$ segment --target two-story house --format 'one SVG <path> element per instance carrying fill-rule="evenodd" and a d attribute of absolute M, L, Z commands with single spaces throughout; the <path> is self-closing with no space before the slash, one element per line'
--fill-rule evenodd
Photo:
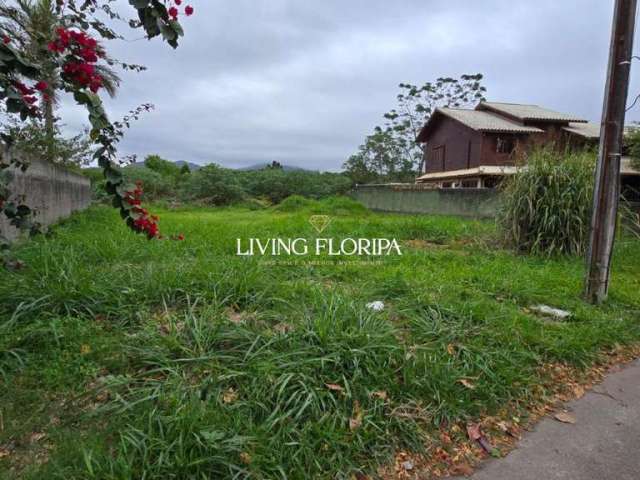
<path fill-rule="evenodd" d="M 458 187 L 463 188 L 492 188 L 506 175 L 512 175 L 523 162 L 523 153 L 535 147 L 548 146 L 559 149 L 597 145 L 601 126 L 589 122 L 575 115 L 561 113 L 534 105 L 490 102 L 482 102 L 474 109 L 438 108 L 420 132 L 417 142 L 425 144 L 422 170 L 416 181 L 442 188 Z M 640 175 L 629 166 L 628 159 L 624 159 L 622 175 Z"/>

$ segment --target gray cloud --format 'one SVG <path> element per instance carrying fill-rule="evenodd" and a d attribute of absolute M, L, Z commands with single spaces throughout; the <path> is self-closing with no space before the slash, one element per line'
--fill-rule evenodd
<path fill-rule="evenodd" d="M 134 40 L 139 32 L 125 31 L 132 40 L 110 44 L 116 58 L 149 66 L 147 73 L 128 74 L 117 98 L 106 103 L 114 119 L 142 102 L 153 102 L 157 109 L 134 125 L 120 147 L 124 154 L 158 153 L 171 159 L 238 167 L 274 160 L 313 169 L 336 170 L 382 119 L 382 114 L 393 107 L 399 82 L 421 83 L 442 76 L 484 72 L 490 100 L 539 104 L 599 121 L 604 83 L 613 1 L 593 0 L 541 0 L 534 2 L 519 0 L 448 1 L 410 0 L 399 2 L 368 0 L 305 2 L 290 0 L 191 0 L 197 14 L 182 21 L 187 35 L 176 52 L 158 41 Z M 77 128 L 83 122 L 82 112 L 67 102 L 62 109 L 68 126 Z M 640 92 L 640 83 L 634 75 L 631 92 Z M 629 121 L 640 117 L 637 111 L 631 111 Z"/>

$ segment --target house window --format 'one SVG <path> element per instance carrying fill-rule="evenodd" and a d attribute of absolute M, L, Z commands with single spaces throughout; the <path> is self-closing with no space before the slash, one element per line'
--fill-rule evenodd
<path fill-rule="evenodd" d="M 432 164 L 438 166 L 443 172 L 445 169 L 445 145 L 441 145 L 432 149 Z"/>
<path fill-rule="evenodd" d="M 496 143 L 496 152 L 503 154 L 512 154 L 516 146 L 516 142 L 514 138 L 510 137 L 498 137 Z"/>
<path fill-rule="evenodd" d="M 476 179 L 473 179 L 469 180 L 463 180 L 461 183 L 461 187 L 464 188 L 478 188 L 478 180 Z"/>

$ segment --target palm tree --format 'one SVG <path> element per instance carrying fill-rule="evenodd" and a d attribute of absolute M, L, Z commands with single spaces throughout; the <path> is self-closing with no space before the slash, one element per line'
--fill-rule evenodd
<path fill-rule="evenodd" d="M 41 93 L 41 101 L 44 118 L 46 137 L 51 161 L 55 161 L 53 156 L 56 132 L 56 124 L 55 107 L 58 103 L 59 71 L 57 63 L 51 57 L 48 47 L 49 42 L 54 39 L 56 27 L 63 26 L 69 27 L 73 25 L 64 25 L 69 20 L 57 13 L 55 0 L 8 0 L 0 0 L 0 33 L 9 36 L 19 47 L 29 61 L 38 67 L 42 74 L 42 80 L 46 82 L 49 87 Z M 120 78 L 116 72 L 107 65 L 95 65 L 96 71 L 103 78 L 102 86 L 109 96 L 114 97 L 120 84 Z"/>

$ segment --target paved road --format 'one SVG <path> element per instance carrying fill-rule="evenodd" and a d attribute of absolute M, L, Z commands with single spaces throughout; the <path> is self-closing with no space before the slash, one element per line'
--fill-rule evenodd
<path fill-rule="evenodd" d="M 546 418 L 538 424 L 534 431 L 524 436 L 517 449 L 503 459 L 488 460 L 471 478 L 475 480 L 640 480 L 640 361 L 636 361 L 621 371 L 610 374 L 603 383 L 597 386 L 581 399 L 568 403 L 566 407 L 577 420 L 576 424 L 563 424 L 551 418 Z"/>

